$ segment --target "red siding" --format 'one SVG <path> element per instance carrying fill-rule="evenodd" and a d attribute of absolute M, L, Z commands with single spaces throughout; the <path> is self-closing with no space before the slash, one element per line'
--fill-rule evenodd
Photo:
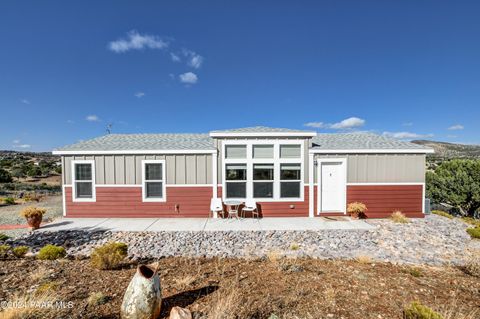
<path fill-rule="evenodd" d="M 308 217 L 309 203 L 309 199 L 308 186 L 304 186 L 304 201 L 291 201 L 271 202 L 257 202 L 258 207 L 259 211 L 261 217 Z M 218 187 L 218 197 L 222 197 L 222 187 Z M 289 207 L 293 204 L 293 208 Z"/>
<path fill-rule="evenodd" d="M 393 211 L 398 210 L 402 211 L 407 217 L 425 217 L 422 212 L 423 198 L 423 189 L 422 185 L 380 185 L 376 186 L 347 186 L 347 203 L 355 202 L 356 201 L 363 202 L 368 207 L 367 217 L 372 218 L 380 218 L 389 217 Z"/>
<path fill-rule="evenodd" d="M 67 217 L 209 217 L 210 200 L 212 197 L 212 187 L 167 187 L 166 194 L 167 198 L 167 202 L 142 202 L 142 187 L 96 187 L 96 202 L 72 202 L 72 187 L 65 187 Z M 179 204 L 179 211 L 175 213 L 175 205 Z"/>

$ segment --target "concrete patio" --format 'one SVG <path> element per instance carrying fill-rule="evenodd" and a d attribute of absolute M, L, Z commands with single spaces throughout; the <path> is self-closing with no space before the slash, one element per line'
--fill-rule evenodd
<path fill-rule="evenodd" d="M 177 231 L 242 231 L 295 230 L 299 231 L 304 230 L 333 230 L 337 229 L 350 230 L 366 230 L 373 229 L 376 227 L 363 220 L 352 220 L 348 218 L 342 218 L 342 220 L 334 220 L 323 218 L 287 218 L 235 219 L 189 218 L 66 218 L 41 226 L 43 227 L 38 231 L 84 230 L 135 231 L 150 231 L 154 232 Z"/>

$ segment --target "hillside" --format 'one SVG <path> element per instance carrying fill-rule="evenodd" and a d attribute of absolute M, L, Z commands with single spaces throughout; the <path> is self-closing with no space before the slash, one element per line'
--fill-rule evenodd
<path fill-rule="evenodd" d="M 455 158 L 453 157 L 475 158 L 480 157 L 480 145 L 471 145 L 450 143 L 444 142 L 425 140 L 415 140 L 411 142 L 413 143 L 433 148 L 436 152 L 429 157 L 440 158 Z"/>

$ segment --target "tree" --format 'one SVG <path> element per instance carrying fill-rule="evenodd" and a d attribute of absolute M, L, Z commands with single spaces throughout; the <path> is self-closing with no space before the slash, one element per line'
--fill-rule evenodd
<path fill-rule="evenodd" d="M 39 169 L 41 168 L 37 166 L 33 166 L 27 171 L 27 175 L 31 177 L 36 177 L 41 175 L 42 173 L 41 169 Z"/>
<path fill-rule="evenodd" d="M 4 169 L 0 168 L 0 183 L 11 183 L 12 181 L 12 177 L 10 173 Z"/>
<path fill-rule="evenodd" d="M 480 208 L 480 160 L 460 159 L 455 159 L 444 162 L 437 167 L 434 172 L 426 172 L 427 197 L 438 203 L 445 203 L 457 207 L 465 215 L 474 216 L 476 211 Z"/>

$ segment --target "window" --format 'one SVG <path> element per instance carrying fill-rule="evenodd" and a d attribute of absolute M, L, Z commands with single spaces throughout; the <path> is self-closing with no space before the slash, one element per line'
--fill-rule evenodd
<path fill-rule="evenodd" d="M 256 158 L 260 158 L 273 159 L 274 151 L 274 146 L 272 145 L 253 145 L 253 158 L 258 159 Z"/>
<path fill-rule="evenodd" d="M 226 198 L 246 198 L 246 192 L 247 168 L 246 164 L 226 164 L 226 177 L 225 175 L 226 182 Z"/>
<path fill-rule="evenodd" d="M 229 145 L 225 147 L 226 158 L 229 159 L 245 159 L 246 157 L 246 145 Z"/>
<path fill-rule="evenodd" d="M 244 200 L 248 198 L 253 198 L 259 201 L 302 201 L 304 197 L 303 174 L 304 148 L 304 141 L 300 139 L 240 139 L 236 140 L 225 140 L 223 146 L 223 198 Z"/>
<path fill-rule="evenodd" d="M 73 190 L 73 201 L 95 201 L 95 187 L 94 183 L 95 179 L 94 164 L 94 160 L 73 160 L 72 163 Z"/>
<path fill-rule="evenodd" d="M 286 144 L 288 145 L 280 145 L 280 158 L 301 158 L 301 146 L 299 145 L 290 145 Z"/>
<path fill-rule="evenodd" d="M 165 160 L 144 160 L 143 163 L 143 175 L 142 183 L 143 201 L 165 201 L 165 189 L 166 191 L 165 182 Z"/>
<path fill-rule="evenodd" d="M 280 198 L 296 198 L 300 197 L 301 191 L 300 189 L 301 185 L 301 168 L 300 164 L 281 164 L 280 183 Z"/>
<path fill-rule="evenodd" d="M 273 198 L 274 171 L 274 164 L 253 164 L 253 198 Z"/>

